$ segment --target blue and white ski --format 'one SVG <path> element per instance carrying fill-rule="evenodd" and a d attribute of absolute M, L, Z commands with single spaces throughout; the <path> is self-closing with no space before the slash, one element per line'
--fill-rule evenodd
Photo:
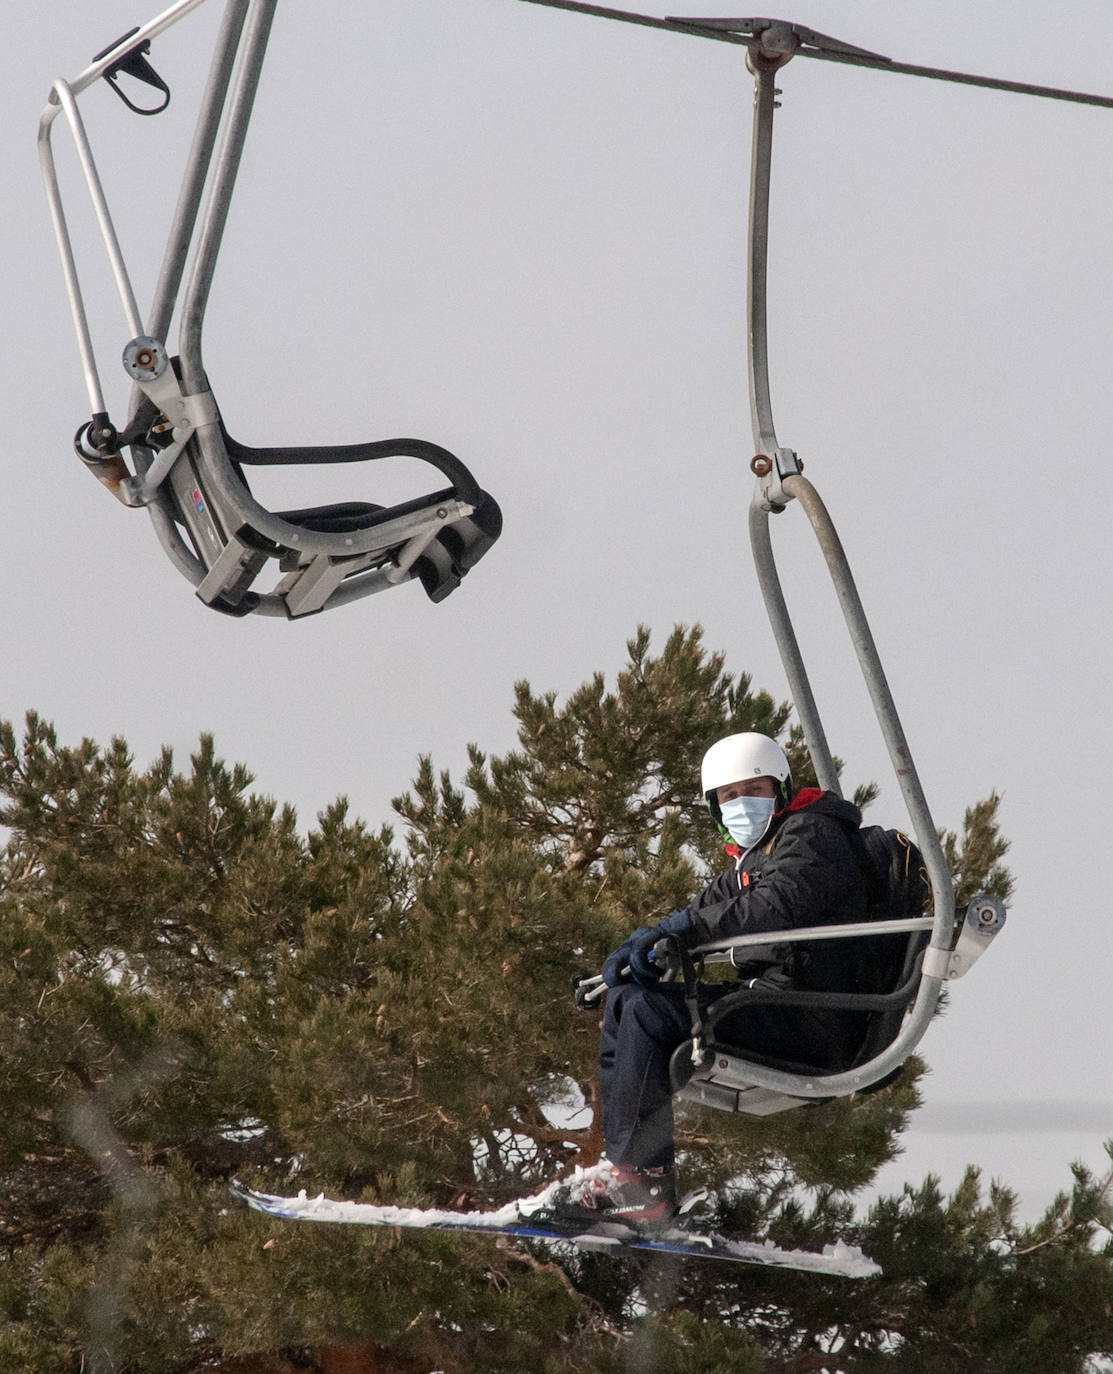
<path fill-rule="evenodd" d="M 850 1278 L 870 1277 L 881 1273 L 880 1267 L 858 1248 L 840 1244 L 826 1246 L 822 1252 L 781 1249 L 772 1244 L 734 1240 L 715 1233 L 698 1233 L 677 1226 L 646 1233 L 619 1222 L 601 1222 L 582 1231 L 559 1226 L 539 1216 L 531 1217 L 527 1208 L 539 1198 L 511 1204 L 492 1212 L 459 1212 L 416 1209 L 334 1201 L 321 1196 L 311 1198 L 303 1191 L 293 1198 L 262 1193 L 237 1183 L 232 1191 L 252 1208 L 274 1217 L 300 1221 L 473 1232 L 572 1244 L 584 1249 L 615 1254 L 663 1254 L 702 1259 L 714 1259 L 785 1268 Z"/>

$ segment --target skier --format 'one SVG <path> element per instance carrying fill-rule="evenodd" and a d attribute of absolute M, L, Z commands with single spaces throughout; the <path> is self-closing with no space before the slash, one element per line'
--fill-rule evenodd
<path fill-rule="evenodd" d="M 691 1035 L 691 1022 L 680 985 L 661 982 L 663 968 L 654 959 L 654 945 L 667 934 L 689 948 L 737 935 L 867 919 L 868 891 L 857 840 L 861 811 L 835 794 L 811 788 L 793 794 L 788 761 L 778 743 L 762 734 L 740 733 L 719 740 L 703 756 L 701 790 L 735 860 L 686 907 L 655 926 L 639 929 L 606 959 L 601 973 L 609 989 L 599 1053 L 605 1155 L 599 1164 L 550 1189 L 546 1204 L 556 1220 L 588 1225 L 610 1219 L 648 1225 L 667 1221 L 677 1211 L 669 1063 L 674 1050 Z M 847 1066 L 861 1042 L 864 1014 L 761 1006 L 729 1016 L 726 1036 L 742 1050 L 805 1063 L 833 1072 Z M 739 973 L 746 980 L 777 970 L 797 987 L 822 991 L 854 991 L 858 980 L 863 942 L 830 940 L 761 948 Z M 735 988 L 729 984 L 703 990 L 706 1005 Z"/>
<path fill-rule="evenodd" d="M 604 1233 L 611 1253 L 648 1252 L 771 1265 L 834 1275 L 864 1277 L 880 1272 L 874 1261 L 847 1246 L 833 1254 L 791 1250 L 668 1226 L 677 1210 L 669 1065 L 673 1051 L 690 1036 L 691 1024 L 682 989 L 662 979 L 653 948 L 662 936 L 671 934 L 690 948 L 741 933 L 769 933 L 739 972 L 745 980 L 788 977 L 795 986 L 818 991 L 855 991 L 877 973 L 867 950 L 874 940 L 777 942 L 777 933 L 796 927 L 865 920 L 869 910 L 868 854 L 859 833 L 860 811 L 833 794 L 807 788 L 794 796 L 786 757 L 774 740 L 753 733 L 728 736 L 711 747 L 702 761 L 702 785 L 711 813 L 726 837 L 734 862 L 683 909 L 656 926 L 639 929 L 605 960 L 603 975 L 609 989 L 600 1056 L 605 1156 L 597 1165 L 492 1212 L 427 1211 L 308 1197 L 281 1197 L 234 1185 L 235 1194 L 262 1213 L 291 1219 L 454 1230 L 519 1237 L 561 1237 L 596 1249 L 600 1223 L 619 1222 Z M 753 1053 L 805 1061 L 821 1071 L 846 1068 L 860 1048 L 870 1013 L 759 1006 L 720 1018 L 715 1035 Z M 733 990 L 732 984 L 703 989 L 707 1004 Z"/>

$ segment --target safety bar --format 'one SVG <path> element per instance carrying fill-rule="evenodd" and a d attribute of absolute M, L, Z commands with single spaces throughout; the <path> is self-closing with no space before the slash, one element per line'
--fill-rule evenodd
<path fill-rule="evenodd" d="M 861 938 L 934 931 L 937 917 L 930 915 L 752 933 L 708 942 L 685 953 L 705 964 L 729 963 L 739 968 L 752 961 L 742 957 L 749 951 L 767 951 L 792 942 Z M 949 981 L 964 976 L 1004 927 L 1007 915 L 1002 900 L 992 893 L 978 893 L 963 911 L 955 911 L 951 945 L 945 951 L 933 946 L 924 950 L 920 958 L 930 976 Z M 679 956 L 672 936 L 665 936 L 654 946 L 653 955 L 664 964 L 663 981 L 672 981 L 684 975 L 684 956 Z M 601 975 L 577 976 L 573 986 L 576 1004 L 583 1009 L 602 998 L 608 989 Z M 781 1001 L 791 995 L 793 1000 L 783 1005 L 801 1005 L 800 997 L 813 995 L 789 988 L 778 988 L 769 992 L 769 1000 Z M 629 968 L 622 969 L 622 975 L 629 976 Z"/>
<path fill-rule="evenodd" d="M 735 952 L 757 948 L 766 949 L 788 943 L 832 939 L 861 938 L 934 929 L 934 918 L 925 916 L 785 929 L 732 937 L 693 947 L 688 953 L 706 964 L 721 963 L 736 963 Z M 608 991 L 601 974 L 577 978 L 576 989 L 577 999 L 584 1005 L 598 1000 Z M 664 946 L 661 952 L 667 961 L 669 937 L 665 937 L 653 953 Z M 670 978 L 677 973 L 679 965 L 671 969 Z M 621 972 L 628 975 L 629 969 L 625 968 Z"/>
<path fill-rule="evenodd" d="M 130 53 L 156 37 L 206 1 L 202 0 L 181 0 L 111 47 L 72 81 L 56 80 L 39 121 L 38 151 L 80 351 L 91 413 L 95 416 L 107 413 L 66 217 L 62 204 L 52 143 L 53 125 L 60 114 L 64 114 L 70 128 L 132 338 L 143 333 L 139 310 L 76 99 Z"/>
<path fill-rule="evenodd" d="M 749 221 L 748 356 L 752 422 L 757 455 L 752 466 L 758 481 L 748 521 L 758 580 L 820 786 L 841 795 L 838 779 L 777 572 L 768 526 L 770 514 L 782 511 L 793 498 L 801 503 L 820 542 L 931 883 L 934 903 L 929 947 L 939 953 L 927 966 L 939 970 L 941 957 L 951 951 L 955 918 L 953 883 L 846 557 L 825 507 L 792 451 L 779 446 L 773 422 L 768 369 L 768 342 L 766 312 L 769 198 L 776 74 L 792 55 L 792 43 L 768 52 L 758 42 L 748 51 L 747 62 L 755 81 L 755 97 Z M 913 1007 L 894 1041 L 876 1058 L 847 1072 L 817 1077 L 793 1074 L 753 1064 L 753 1085 L 798 1097 L 819 1097 L 854 1091 L 878 1082 L 903 1062 L 919 1042 L 937 1006 L 943 979 L 925 972 Z M 759 943 L 780 942 L 785 932 L 766 933 Z M 813 933 L 791 933 L 792 938 L 824 938 Z M 882 933 L 878 922 L 867 933 Z"/>
<path fill-rule="evenodd" d="M 703 958 L 705 963 L 733 962 L 733 951 L 757 947 L 766 947 L 797 942 L 888 935 L 935 929 L 934 915 L 884 920 L 838 924 L 770 931 L 710 942 L 692 949 L 689 953 Z M 952 911 L 952 929 L 955 919 Z"/>

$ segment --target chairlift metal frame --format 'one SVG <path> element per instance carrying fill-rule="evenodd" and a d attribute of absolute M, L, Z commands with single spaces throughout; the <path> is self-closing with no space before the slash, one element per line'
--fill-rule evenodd
<path fill-rule="evenodd" d="M 501 513 L 461 461 L 437 444 L 413 438 L 331 447 L 256 449 L 235 442 L 225 429 L 202 363 L 202 327 L 277 0 L 228 0 L 150 312 L 143 322 L 78 105 L 80 95 L 105 77 L 132 111 L 154 115 L 169 102 L 169 91 L 144 57 L 152 41 L 206 1 L 179 0 L 159 15 L 109 47 L 73 81 L 55 80 L 39 126 L 39 154 L 93 417 L 74 439 L 79 456 L 126 506 L 146 506 L 164 549 L 206 604 L 228 613 L 300 616 L 337 606 L 419 576 L 434 602 L 449 594 L 501 533 Z M 129 331 L 122 360 L 134 387 L 132 415 L 121 433 L 110 422 L 61 195 L 52 142 L 53 126 L 61 114 L 69 125 Z M 251 495 L 243 466 L 366 462 L 393 456 L 417 458 L 447 478 L 449 485 L 426 496 L 387 508 L 360 502 L 272 514 Z M 159 108 L 139 108 L 118 88 L 121 71 L 164 92 Z M 271 592 L 251 591 L 252 583 L 273 558 L 284 575 Z M 181 295 L 178 359 L 172 359 L 165 340 Z"/>
<path fill-rule="evenodd" d="M 728 1110 L 760 1115 L 876 1088 L 889 1080 L 917 1047 L 937 1008 L 944 983 L 965 975 L 1006 923 L 1005 905 L 994 894 L 980 893 L 962 910 L 956 909 L 954 885 L 844 549 L 828 511 L 794 451 L 779 444 L 774 424 L 769 379 L 767 296 L 770 177 L 777 74 L 792 57 L 798 56 L 1113 109 L 1111 97 L 905 64 L 786 21 L 763 18 L 734 19 L 656 18 L 565 0 L 523 1 L 742 45 L 755 82 L 747 273 L 748 373 L 755 455 L 751 466 L 757 481 L 749 513 L 749 534 L 759 585 L 820 786 L 841 796 L 839 780 L 789 612 L 772 547 L 769 519 L 797 501 L 806 514 L 824 557 L 931 884 L 932 914 L 776 932 L 775 944 L 832 939 L 859 939 L 904 933 L 909 939 L 899 985 L 886 994 L 823 993 L 753 986 L 716 1002 L 716 1009 L 767 1004 L 878 1012 L 886 1032 L 897 1016 L 901 1024 L 861 1062 L 834 1074 L 758 1060 L 705 1036 L 699 1011 L 693 1012 L 693 1039 L 675 1053 L 672 1069 L 684 1071 L 677 1096 Z M 767 932 L 713 942 L 691 951 L 695 963 L 746 962 L 747 950 L 770 945 Z M 698 979 L 669 945 L 663 940 L 658 956 L 672 963 L 670 975 Z M 600 977 L 580 982 L 576 998 L 583 1006 L 606 992 Z"/>
<path fill-rule="evenodd" d="M 773 417 L 769 372 L 767 305 L 770 177 L 777 74 L 803 46 L 874 60 L 877 56 L 784 22 L 767 20 L 687 21 L 736 31 L 741 24 L 752 37 L 746 61 L 755 81 L 748 242 L 748 367 L 756 485 L 749 513 L 749 533 L 760 589 L 820 786 L 841 796 L 841 787 L 783 591 L 772 546 L 769 519 L 797 501 L 806 514 L 824 556 L 902 796 L 929 875 L 933 902 L 933 915 L 777 933 L 777 942 L 865 938 L 886 933 L 908 933 L 910 961 L 896 996 L 904 999 L 904 1016 L 893 1039 L 864 1062 L 839 1073 L 800 1073 L 753 1061 L 744 1054 L 697 1042 L 692 1045 L 693 1075 L 678 1095 L 712 1105 L 763 1115 L 807 1102 L 862 1091 L 889 1079 L 915 1049 L 935 1013 L 945 981 L 964 973 L 1004 925 L 1005 909 L 997 897 L 981 893 L 964 912 L 956 912 L 954 884 L 846 555 L 827 509 L 794 452 L 778 443 Z M 880 1011 L 866 994 L 758 994 L 755 1001 Z M 708 960 L 733 959 L 749 945 L 769 941 L 768 934 L 717 942 L 694 952 Z M 915 951 L 926 932 L 927 949 Z"/>

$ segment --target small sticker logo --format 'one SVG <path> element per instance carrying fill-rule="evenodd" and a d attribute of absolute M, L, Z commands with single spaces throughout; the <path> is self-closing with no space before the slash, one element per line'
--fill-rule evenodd
<path fill-rule="evenodd" d="M 192 499 L 196 509 L 199 513 L 204 513 L 206 509 L 204 499 L 199 489 L 195 488 L 191 493 Z"/>

